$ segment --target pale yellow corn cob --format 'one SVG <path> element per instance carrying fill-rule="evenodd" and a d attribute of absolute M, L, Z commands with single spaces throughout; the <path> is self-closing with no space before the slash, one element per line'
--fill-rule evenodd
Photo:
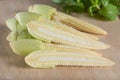
<path fill-rule="evenodd" d="M 47 50 L 49 51 L 37 51 L 33 52 L 27 56 L 25 58 L 25 62 L 30 66 L 36 68 L 51 68 L 56 66 L 57 65 L 62 65 L 67 66 L 65 65 L 70 66 L 110 66 L 115 65 L 113 64 L 115 63 L 110 60 L 103 57 L 91 55 L 78 52 L 61 52 L 51 51 Z"/>
<path fill-rule="evenodd" d="M 43 43 L 44 48 L 48 50 L 53 50 L 60 51 L 73 52 L 79 52 L 92 55 L 100 56 L 102 55 L 94 51 L 86 49 L 74 47 L 72 46 L 63 45 L 57 44 L 47 43 Z"/>
<path fill-rule="evenodd" d="M 105 49 L 109 47 L 109 46 L 101 42 L 89 39 L 83 38 L 84 37 L 79 37 L 79 38 L 74 36 L 74 35 L 64 31 L 56 28 L 56 27 L 51 26 L 47 24 L 42 23 L 38 21 L 34 21 L 30 22 L 27 26 L 27 28 L 30 34 L 36 38 L 39 39 L 43 38 L 41 39 L 43 40 L 45 39 L 51 42 L 57 42 L 57 43 L 69 45 L 79 47 L 90 49 Z"/>
<path fill-rule="evenodd" d="M 104 30 L 98 27 L 93 25 L 81 20 L 74 17 L 68 15 L 61 12 L 57 12 L 53 15 L 53 19 L 58 20 L 65 24 L 73 27 L 79 30 L 91 33 L 98 34 L 106 34 L 108 33 Z"/>
<path fill-rule="evenodd" d="M 71 33 L 78 36 L 90 39 L 98 40 L 98 37 L 94 36 L 95 35 L 85 33 L 77 30 L 71 27 L 61 23 L 62 22 L 56 21 L 55 22 L 53 21 L 41 18 L 39 21 L 47 24 L 53 25 L 58 28 Z"/>

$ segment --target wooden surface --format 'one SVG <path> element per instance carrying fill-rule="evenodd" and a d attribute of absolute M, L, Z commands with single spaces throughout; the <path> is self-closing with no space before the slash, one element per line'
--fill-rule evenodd
<path fill-rule="evenodd" d="M 106 22 L 90 18 L 86 15 L 78 15 L 74 14 L 74 16 L 78 16 L 81 19 L 87 21 L 103 28 L 109 33 L 107 36 L 100 36 L 101 40 L 111 45 L 111 48 L 108 49 L 103 51 L 98 51 L 104 56 L 112 60 L 116 63 L 116 65 L 111 67 L 57 67 L 53 69 L 34 69 L 26 65 L 24 61 L 24 57 L 14 54 L 9 46 L 9 44 L 7 40 L 6 42 L 6 37 L 10 31 L 7 28 L 5 24 L 5 20 L 14 16 L 16 12 L 23 11 L 27 10 L 28 6 L 33 5 L 31 4 L 42 3 L 49 4 L 53 6 L 55 6 L 54 4 L 50 3 L 50 0 L 0 0 L 0 80 L 120 80 L 120 20 L 116 20 L 115 22 Z"/>

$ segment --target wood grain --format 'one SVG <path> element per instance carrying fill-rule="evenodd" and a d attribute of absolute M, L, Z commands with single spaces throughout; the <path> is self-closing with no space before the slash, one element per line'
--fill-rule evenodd
<path fill-rule="evenodd" d="M 116 20 L 115 22 L 108 22 L 97 20 L 94 19 L 89 17 L 85 14 L 77 15 L 78 14 L 73 14 L 73 16 L 76 16 L 81 19 L 89 22 L 93 24 L 101 27 L 105 29 L 109 34 L 106 36 L 100 36 L 101 40 L 111 45 L 111 48 L 108 49 L 103 51 L 98 51 L 104 56 L 112 60 L 116 63 L 116 65 L 111 67 L 57 67 L 53 69 L 35 69 L 31 68 L 25 64 L 24 59 L 24 57 L 14 54 L 9 46 L 9 44 L 7 40 L 6 41 L 6 36 L 8 35 L 10 31 L 7 28 L 5 24 L 5 20 L 14 16 L 16 12 L 25 11 L 26 11 L 29 5 L 41 3 L 48 4 L 54 6 L 56 6 L 48 0 L 0 0 L 0 80 L 120 80 L 120 34 L 120 20 Z"/>

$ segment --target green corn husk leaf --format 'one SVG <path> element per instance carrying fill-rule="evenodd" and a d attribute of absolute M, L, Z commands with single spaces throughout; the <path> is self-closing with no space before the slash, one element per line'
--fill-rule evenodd
<path fill-rule="evenodd" d="M 27 30 L 28 29 L 25 29 L 19 32 L 18 33 L 17 40 L 22 39 L 33 39 L 35 38 L 31 36 Z"/>
<path fill-rule="evenodd" d="M 51 19 L 51 17 L 56 11 L 56 9 L 52 7 L 47 5 L 39 4 L 40 5 L 36 5 L 30 6 L 28 11 L 31 12 L 37 13 L 43 16 L 48 19 Z"/>
<path fill-rule="evenodd" d="M 20 25 L 16 19 L 17 18 L 11 18 L 7 20 L 6 21 L 7 27 L 12 31 L 21 31 L 27 27 Z"/>
<path fill-rule="evenodd" d="M 25 30 L 26 28 L 27 27 L 20 25 L 18 22 L 17 27 L 17 31 L 20 31 L 18 32 Z"/>
<path fill-rule="evenodd" d="M 15 31 L 11 32 L 10 32 L 7 37 L 8 42 L 9 41 L 13 41 L 17 40 L 17 32 Z"/>
<path fill-rule="evenodd" d="M 21 39 L 19 40 L 10 42 L 10 45 L 12 49 L 16 54 L 20 55 L 24 55 L 24 56 L 32 52 L 37 50 L 44 49 L 44 48 L 41 41 L 40 40 L 32 39 Z"/>
<path fill-rule="evenodd" d="M 19 12 L 21 13 L 17 13 L 15 17 L 20 24 L 20 25 L 25 26 L 28 22 L 36 20 L 40 20 L 38 19 L 42 16 L 40 15 L 35 13 L 29 12 Z"/>
<path fill-rule="evenodd" d="M 6 20 L 7 27 L 12 31 L 16 31 L 17 30 L 16 26 L 17 24 L 17 20 L 15 18 L 11 18 L 11 19 Z"/>
<path fill-rule="evenodd" d="M 21 31 L 14 31 L 8 34 L 7 39 L 9 41 L 13 41 L 21 39 L 34 39 L 34 37 L 33 37 L 28 33 L 27 29 L 25 29 Z"/>

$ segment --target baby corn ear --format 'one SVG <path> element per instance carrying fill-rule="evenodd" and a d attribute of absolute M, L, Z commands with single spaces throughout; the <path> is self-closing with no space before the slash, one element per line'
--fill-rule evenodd
<path fill-rule="evenodd" d="M 47 40 L 49 41 L 58 43 L 68 45 L 77 47 L 81 48 L 94 49 L 105 49 L 109 47 L 108 45 L 98 41 L 84 38 L 79 36 L 80 37 L 75 36 L 75 35 L 62 30 L 57 28 L 53 25 L 46 24 L 39 21 L 33 21 L 28 24 L 27 25 L 28 32 L 33 36 L 38 39 Z"/>
<path fill-rule="evenodd" d="M 98 34 L 104 34 L 104 35 L 108 33 L 104 30 L 98 27 L 83 21 L 74 17 L 68 15 L 61 12 L 56 12 L 53 17 L 53 19 L 58 20 L 65 24 L 73 27 L 79 30 L 91 33 Z"/>
<path fill-rule="evenodd" d="M 107 32 L 100 28 L 88 23 L 76 18 L 63 13 L 58 11 L 53 7 L 46 5 L 38 4 L 40 5 L 34 5 L 29 7 L 29 12 L 31 12 L 39 14 L 43 16 L 48 19 L 58 20 L 65 24 L 66 24 L 75 28 L 79 30 L 91 33 L 98 34 L 107 34 Z"/>
<path fill-rule="evenodd" d="M 66 51 L 75 52 L 81 52 L 87 54 L 99 56 L 100 56 L 102 55 L 97 53 L 97 52 L 90 50 L 80 48 L 69 46 L 56 44 L 48 43 L 43 43 L 42 41 L 34 39 L 21 39 L 19 40 L 13 41 L 13 39 L 10 43 L 10 45 L 12 49 L 16 54 L 25 56 L 34 51 L 39 50 L 53 50 L 60 51 L 64 51 L 68 52 Z"/>
<path fill-rule="evenodd" d="M 99 38 L 91 34 L 86 33 L 79 31 L 78 30 L 66 25 L 61 23 L 62 22 L 49 20 L 48 19 L 40 18 L 39 21 L 47 24 L 54 25 L 55 27 L 60 29 L 71 33 L 78 36 L 79 38 L 79 36 L 82 37 L 89 39 L 91 39 L 98 40 Z"/>
<path fill-rule="evenodd" d="M 79 52 L 92 55 L 100 56 L 102 55 L 94 51 L 86 49 L 74 47 L 72 46 L 62 45 L 58 44 L 44 43 L 44 45 L 45 49 L 50 50 L 62 51 L 69 52 Z"/>
<path fill-rule="evenodd" d="M 114 61 L 113 63 L 111 60 L 98 56 L 93 56 L 92 54 L 92 56 L 88 54 L 84 54 L 79 52 L 64 52 L 48 51 L 35 51 L 33 52 L 27 56 L 25 58 L 25 62 L 30 66 L 36 68 L 51 68 L 56 66 L 57 65 L 62 65 L 67 66 L 65 65 L 70 66 L 110 66 L 114 65 Z"/>

